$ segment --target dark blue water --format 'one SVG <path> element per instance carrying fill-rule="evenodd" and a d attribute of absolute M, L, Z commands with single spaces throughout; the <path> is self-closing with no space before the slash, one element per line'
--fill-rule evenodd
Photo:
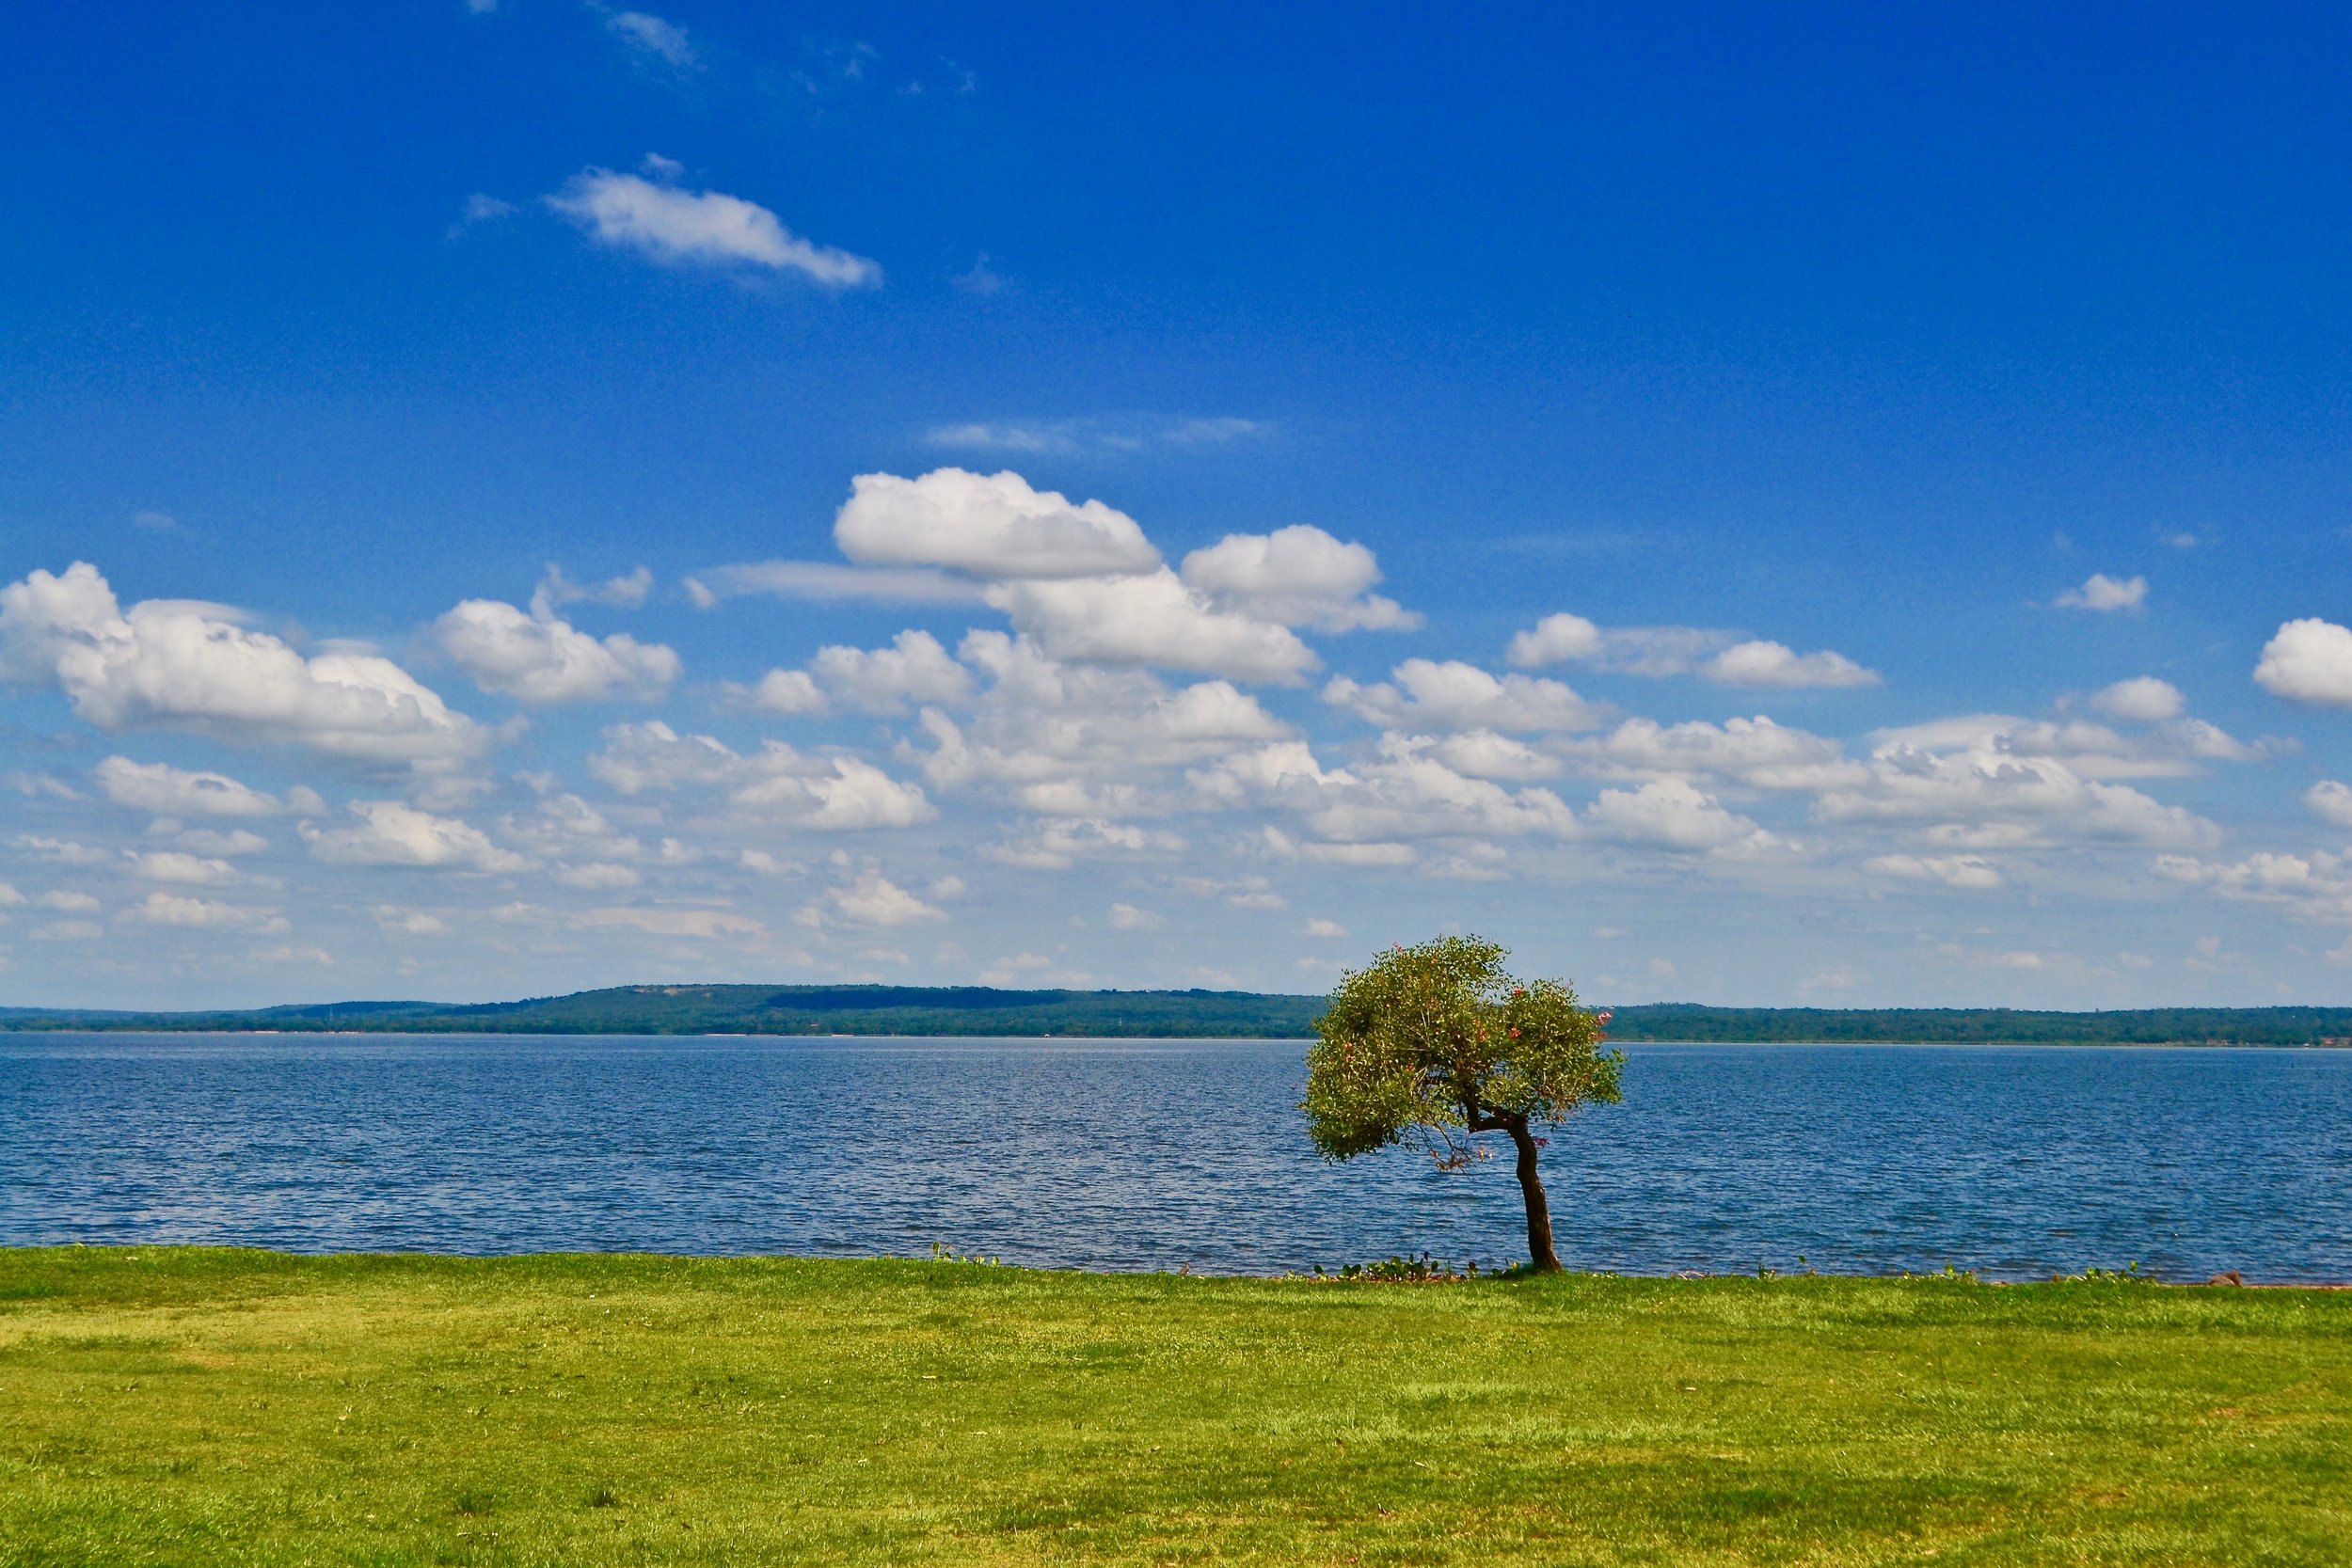
<path fill-rule="evenodd" d="M 1522 1256 L 1521 1214 L 1506 1159 L 1448 1174 L 1402 1150 L 1331 1167 L 1308 1147 L 1296 1111 L 1304 1048 L 1292 1042 L 178 1036 L 0 1036 L 0 1243 L 220 1241 L 296 1249 L 643 1249 L 683 1253 L 927 1254 L 934 1243 L 1034 1265 L 1271 1273 L 1410 1253 L 1497 1265 Z M 2352 1052 L 1640 1045 L 1628 1048 L 1625 1104 L 1581 1115 L 1545 1154 L 1563 1258 L 1572 1267 L 1630 1272 L 1794 1270 L 1877 1273 L 1957 1266 L 2008 1278 L 2137 1263 L 2159 1276 L 2352 1280 Z"/>

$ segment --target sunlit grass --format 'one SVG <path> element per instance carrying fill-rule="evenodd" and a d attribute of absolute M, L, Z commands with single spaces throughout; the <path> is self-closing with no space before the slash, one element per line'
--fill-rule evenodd
<path fill-rule="evenodd" d="M 245 1251 L 146 1248 L 0 1252 L 0 1563 L 1281 1562 L 2344 1563 L 2352 1550 L 2352 1297 L 2320 1291 L 2184 1290 L 2109 1282 L 1997 1288 L 1949 1280 L 1552 1278 L 1419 1287 L 1043 1274 L 960 1263 L 679 1259 L 629 1257 L 296 1259 Z"/>

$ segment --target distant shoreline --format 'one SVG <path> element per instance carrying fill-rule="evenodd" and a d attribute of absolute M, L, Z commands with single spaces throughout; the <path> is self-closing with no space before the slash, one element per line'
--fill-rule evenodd
<path fill-rule="evenodd" d="M 1298 1039 L 1309 1037 L 1325 1001 L 1321 996 L 1203 990 L 1010 990 L 981 987 L 646 985 L 488 1004 L 372 1001 L 186 1011 L 0 1007 L 0 1033 L 119 1033 L 336 1034 L 1144 1039 Z M 2075 1012 L 2001 1008 L 1889 1008 L 1733 1007 L 1647 1003 L 1613 1008 L 1610 1035 L 1621 1043 L 1888 1045 L 1913 1044 L 2352 1047 L 2352 1006 L 2181 1007 Z"/>

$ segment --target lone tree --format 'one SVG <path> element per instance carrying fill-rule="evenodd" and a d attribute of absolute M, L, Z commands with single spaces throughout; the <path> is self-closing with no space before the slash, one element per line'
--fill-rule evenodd
<path fill-rule="evenodd" d="M 1303 1108 L 1314 1145 L 1330 1161 L 1346 1160 L 1393 1144 L 1419 1148 L 1451 1170 L 1486 1156 L 1475 1135 L 1505 1132 L 1516 1145 L 1518 1179 L 1524 1197 L 1531 1266 L 1539 1273 L 1560 1270 L 1547 1199 L 1538 1173 L 1539 1127 L 1562 1123 L 1580 1104 L 1618 1101 L 1622 1053 L 1601 1049 L 1608 1014 L 1584 1011 L 1569 984 L 1555 980 L 1518 981 L 1502 968 L 1508 950 L 1475 937 L 1450 937 L 1383 953 L 1366 969 L 1346 973 L 1316 1022 Z"/>

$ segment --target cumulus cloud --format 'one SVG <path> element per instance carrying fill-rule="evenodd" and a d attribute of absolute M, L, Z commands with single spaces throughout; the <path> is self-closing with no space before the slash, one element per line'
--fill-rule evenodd
<path fill-rule="evenodd" d="M 492 737 L 391 661 L 373 654 L 336 651 L 307 658 L 278 638 L 246 628 L 237 611 L 191 601 L 148 600 L 122 610 L 106 580 L 87 562 L 76 562 L 60 576 L 39 570 L 0 590 L 0 677 L 61 689 L 81 718 L 109 732 L 153 727 L 184 729 L 231 741 L 292 744 L 341 758 L 374 762 L 444 763 L 473 755 Z"/>
<path fill-rule="evenodd" d="M 348 805 L 354 823 L 323 829 L 306 822 L 301 829 L 312 857 L 326 863 L 355 866 L 396 866 L 501 873 L 527 869 L 532 863 L 527 858 L 500 847 L 487 834 L 465 822 L 392 800 L 357 800 Z"/>
<path fill-rule="evenodd" d="M 929 632 L 912 629 L 900 633 L 890 646 L 870 651 L 837 645 L 821 648 L 807 670 L 774 670 L 741 693 L 750 705 L 763 711 L 793 715 L 823 713 L 834 700 L 872 715 L 896 715 L 907 712 L 910 705 L 945 705 L 963 702 L 972 692 L 971 675 Z"/>
<path fill-rule="evenodd" d="M 1205 681 L 1174 689 L 1146 672 L 1064 665 L 1046 657 L 1033 642 L 993 631 L 975 631 L 959 649 L 965 663 L 991 678 L 968 722 L 961 724 L 937 708 L 925 708 L 919 721 L 930 748 L 914 753 L 935 786 L 950 789 L 984 784 L 1002 789 L 1025 809 L 1057 817 L 1122 816 L 1151 806 L 1150 791 L 1169 769 L 1292 733 L 1251 697 L 1225 681 Z"/>
<path fill-rule="evenodd" d="M 2067 838 L 2109 839 L 2169 847 L 2199 847 L 2218 841 L 2218 827 L 2183 808 L 2166 805 L 2131 787 L 2088 778 L 2061 755 L 1999 744 L 1956 721 L 1949 735 L 1937 735 L 1927 725 L 1890 734 L 1868 759 L 1867 781 L 1835 787 L 1818 796 L 1814 814 L 1823 821 L 1929 822 L 1951 843 L 2042 842 Z"/>
<path fill-rule="evenodd" d="M 1217 605 L 1276 625 L 1311 626 L 1334 633 L 1357 629 L 1409 629 L 1422 624 L 1422 616 L 1369 591 L 1382 579 L 1374 552 L 1360 544 L 1341 541 L 1317 527 L 1295 524 L 1264 535 L 1234 534 L 1185 557 L 1180 574 L 1186 584 L 1209 595 Z"/>
<path fill-rule="evenodd" d="M 805 924 L 821 925 L 834 920 L 869 927 L 887 927 L 946 920 L 945 912 L 891 881 L 877 869 L 862 871 L 852 882 L 829 889 L 821 898 L 803 908 L 799 918 Z"/>
<path fill-rule="evenodd" d="M 1876 857 L 1865 863 L 1864 870 L 1883 876 L 1913 880 L 1931 881 L 1961 889 L 1981 890 L 2002 887 L 2004 879 L 1997 867 L 1979 855 L 1916 857 L 1906 853 Z"/>
<path fill-rule="evenodd" d="M 2148 591 L 2147 578 L 2137 576 L 2120 580 L 2095 572 L 2079 587 L 2063 592 L 2053 602 L 2054 606 L 2100 612 L 2138 610 L 2143 607 Z"/>
<path fill-rule="evenodd" d="M 2015 757 L 2058 759 L 2078 777 L 2106 779 L 2185 776 L 2201 771 L 2205 762 L 2256 762 L 2271 752 L 2271 743 L 2245 744 L 2206 721 L 2184 718 L 2166 720 L 2150 732 L 2129 736 L 2105 725 L 2083 721 L 2042 721 L 1996 713 L 1958 716 L 1876 732 L 1882 747 L 1909 745 L 1931 751 L 1968 750 Z"/>
<path fill-rule="evenodd" d="M 989 477 L 948 467 L 911 480 L 879 472 L 854 477 L 851 497 L 836 515 L 834 534 L 844 556 L 864 566 L 946 568 L 990 578 L 1067 578 L 1148 572 L 1159 566 L 1162 559 L 1132 517 L 1096 499 L 1075 504 L 1057 492 L 1035 490 L 1021 475 L 1007 470 Z"/>
<path fill-rule="evenodd" d="M 1585 819 L 1597 835 L 1625 843 L 1684 851 L 1759 850 L 1780 847 L 1781 841 L 1747 817 L 1732 812 L 1685 779 L 1670 778 L 1648 781 L 1633 790 L 1603 790 L 1584 812 Z"/>
<path fill-rule="evenodd" d="M 1048 657 L 1058 660 L 1116 665 L 1144 665 L 1225 676 L 1229 679 L 1295 684 L 1321 664 L 1319 659 L 1289 628 L 1220 609 L 1164 567 L 1147 575 L 1009 581 L 992 586 L 986 597 Z"/>
<path fill-rule="evenodd" d="M 872 764 L 853 756 L 812 757 L 772 739 L 753 753 L 741 754 L 707 736 L 681 736 L 659 721 L 607 729 L 605 749 L 590 756 L 590 772 L 626 796 L 694 787 L 722 789 L 732 811 L 739 816 L 819 831 L 841 832 L 913 826 L 936 819 L 937 813 L 919 785 L 896 781 Z"/>
<path fill-rule="evenodd" d="M 113 802 L 163 816 L 186 817 L 252 818 L 299 811 L 315 815 L 325 812 L 325 804 L 312 790 L 298 787 L 283 799 L 250 787 L 227 775 L 212 771 L 180 769 L 164 763 L 139 764 L 119 754 L 103 760 L 93 773 L 102 792 Z"/>
<path fill-rule="evenodd" d="M 1576 836 L 1580 830 L 1575 815 L 1554 793 L 1536 787 L 1513 791 L 1489 780 L 1468 777 L 1444 765 L 1420 736 L 1383 736 L 1377 758 L 1358 768 L 1325 769 L 1302 742 L 1283 742 L 1235 752 L 1186 775 L 1202 803 L 1228 807 L 1255 803 L 1292 813 L 1312 839 L 1329 845 L 1403 845 L 1425 839 L 1470 836 Z M 1304 856 L 1362 863 L 1361 853 L 1320 855 L 1310 843 L 1295 848 Z M 1380 863 L 1396 863 L 1394 852 L 1380 851 L 1389 857 Z"/>
<path fill-rule="evenodd" d="M 545 200 L 551 209 L 579 225 L 602 245 L 636 252 L 662 264 L 750 267 L 796 273 L 827 287 L 838 289 L 880 285 L 882 271 L 877 262 L 842 249 L 816 245 L 790 232 L 771 211 L 748 200 L 711 190 L 693 192 L 629 174 L 591 166 Z"/>
<path fill-rule="evenodd" d="M 1599 627 L 1583 617 L 1563 612 L 1544 617 L 1534 628 L 1514 634 L 1506 651 L 1507 661 L 1517 669 L 1534 669 L 1557 663 L 1596 657 L 1601 651 L 1604 642 Z"/>
<path fill-rule="evenodd" d="M 1724 650 L 1700 668 L 1705 677 L 1719 684 L 1746 687 L 1804 688 L 1855 688 L 1880 685 L 1882 676 L 1836 652 L 1822 651 L 1801 656 L 1777 641 L 1748 641 Z"/>
<path fill-rule="evenodd" d="M 1709 775 L 1765 789 L 1808 791 L 1867 782 L 1868 768 L 1846 756 L 1838 742 L 1757 716 L 1726 720 L 1722 725 L 1696 721 L 1666 726 L 1647 718 L 1628 719 L 1604 736 L 1561 743 L 1559 749 L 1589 770 L 1632 779 Z"/>
<path fill-rule="evenodd" d="M 1160 929 L 1167 924 L 1163 916 L 1130 904 L 1116 901 L 1109 908 L 1109 923 L 1113 929 L 1132 931 Z"/>
<path fill-rule="evenodd" d="M 2091 697 L 2092 705 L 2115 718 L 2134 721 L 2151 722 L 2177 719 L 2185 706 L 2182 692 L 2169 683 L 2154 677 L 2143 676 L 2119 681 L 2101 689 Z"/>
<path fill-rule="evenodd" d="M 157 891 L 151 893 L 143 902 L 124 911 L 120 918 L 137 920 L 148 924 L 189 929 L 232 930 L 276 934 L 290 930 L 289 923 L 274 910 L 233 906 L 223 902 Z"/>
<path fill-rule="evenodd" d="M 2229 898 L 2281 906 L 2303 917 L 2330 921 L 2352 919 L 2352 859 L 2322 851 L 2305 855 L 2263 851 L 2234 863 L 2216 863 L 2180 855 L 2162 855 L 2153 865 L 2157 874 L 2174 881 L 2204 887 Z"/>
<path fill-rule="evenodd" d="M 1394 728 L 1535 732 L 1588 729 L 1602 721 L 1605 710 L 1587 703 L 1563 682 L 1516 673 L 1499 676 L 1466 662 L 1413 658 L 1397 665 L 1391 673 L 1393 682 L 1364 686 L 1343 676 L 1329 681 L 1322 694 L 1326 703 L 1349 709 L 1373 723 Z"/>
<path fill-rule="evenodd" d="M 1691 626 L 1601 627 L 1584 617 L 1564 612 L 1544 617 L 1534 627 L 1514 634 L 1506 651 L 1507 661 L 1518 669 L 1534 669 L 1574 660 L 1622 673 L 1654 676 L 1697 673 L 1720 685 L 1777 688 L 1849 688 L 1879 685 L 1882 677 L 1842 655 L 1827 650 L 1803 655 L 1777 641 L 1740 639 L 1728 631 Z"/>
<path fill-rule="evenodd" d="M 2253 679 L 2270 693 L 2295 702 L 2331 706 L 2352 706 L 2352 629 L 2315 617 L 2285 622 L 2263 650 Z"/>
<path fill-rule="evenodd" d="M 2304 801 L 2312 814 L 2323 820 L 2338 826 L 2352 827 L 2352 788 L 2335 780 L 2323 780 L 2312 784 L 2303 795 Z"/>
<path fill-rule="evenodd" d="M 127 857 L 132 874 L 148 880 L 187 885 L 212 885 L 234 881 L 239 878 L 235 868 L 223 859 L 198 855 L 181 850 L 129 852 Z"/>
<path fill-rule="evenodd" d="M 679 674 L 680 661 L 674 651 L 660 644 L 642 643 L 624 633 L 598 639 L 556 617 L 543 594 L 528 613 L 505 602 L 475 599 L 461 602 L 435 622 L 435 633 L 441 650 L 483 689 L 535 705 L 604 700 L 620 694 L 650 699 L 665 691 Z"/>

